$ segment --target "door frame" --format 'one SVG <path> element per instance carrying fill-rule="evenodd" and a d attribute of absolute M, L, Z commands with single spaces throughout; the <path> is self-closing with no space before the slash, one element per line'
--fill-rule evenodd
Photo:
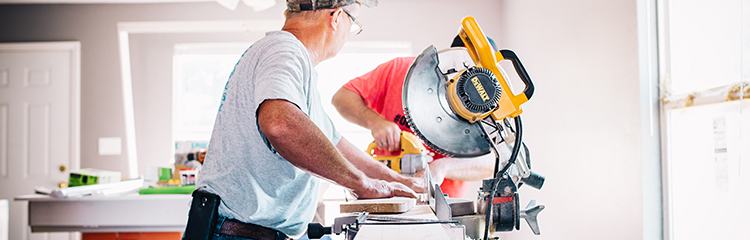
<path fill-rule="evenodd" d="M 70 138 L 68 171 L 80 169 L 80 95 L 81 97 L 80 84 L 81 78 L 80 73 L 81 71 L 80 42 L 76 41 L 53 41 L 49 42 L 26 42 L 0 43 L 0 52 L 68 52 L 70 55 L 70 97 Z M 0 177 L 7 177 L 8 165 L 8 155 L 2 155 L 0 158 Z M 70 232 L 70 240 L 80 239 L 81 236 L 79 232 Z M 28 231 L 25 231 L 23 237 L 28 238 Z M 1 126 L 7 132 L 7 126 Z M 6 144 L 8 139 L 3 139 Z M 8 146 L 0 146 L 4 149 Z M 7 137 L 7 135 L 3 135 L 2 137 Z M 7 149 L 3 152 L 7 153 Z"/>

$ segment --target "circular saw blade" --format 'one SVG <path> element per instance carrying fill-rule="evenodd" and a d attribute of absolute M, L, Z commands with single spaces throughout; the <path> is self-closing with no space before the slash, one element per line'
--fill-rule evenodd
<path fill-rule="evenodd" d="M 434 151 L 447 156 L 464 157 L 472 157 L 484 155 L 490 152 L 490 144 L 486 139 L 479 122 L 472 124 L 454 113 L 447 100 L 445 87 L 448 75 L 455 74 L 475 64 L 474 63 L 465 48 L 451 48 L 438 52 L 434 46 L 430 46 L 417 57 L 409 69 L 404 83 L 402 96 L 405 115 L 412 130 L 425 142 L 428 147 Z"/>

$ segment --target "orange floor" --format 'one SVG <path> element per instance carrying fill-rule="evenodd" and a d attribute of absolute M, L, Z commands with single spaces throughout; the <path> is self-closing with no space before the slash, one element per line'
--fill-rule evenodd
<path fill-rule="evenodd" d="M 106 232 L 102 233 L 82 233 L 82 240 L 180 240 L 182 236 L 182 232 Z"/>

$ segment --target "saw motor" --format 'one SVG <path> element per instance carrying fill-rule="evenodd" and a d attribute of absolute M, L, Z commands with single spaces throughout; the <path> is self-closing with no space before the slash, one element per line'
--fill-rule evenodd
<path fill-rule="evenodd" d="M 484 118 L 488 116 L 496 108 L 502 92 L 502 88 L 494 74 L 491 70 L 479 67 L 471 67 L 458 74 L 448 82 L 447 89 L 451 107 L 458 115 L 472 123 Z"/>

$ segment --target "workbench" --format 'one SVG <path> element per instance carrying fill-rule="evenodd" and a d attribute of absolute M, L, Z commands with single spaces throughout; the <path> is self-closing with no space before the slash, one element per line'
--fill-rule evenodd
<path fill-rule="evenodd" d="M 15 201 L 28 201 L 29 224 L 32 232 L 68 232 L 98 233 L 157 232 L 180 232 L 184 231 L 187 221 L 189 206 L 192 199 L 191 195 L 183 194 L 164 194 L 144 195 L 132 194 L 120 196 L 92 196 L 72 198 L 55 198 L 44 195 L 27 195 L 16 197 Z M 355 239 L 360 240 L 377 240 L 422 239 L 449 240 L 448 235 L 442 224 L 410 225 L 362 225 Z M 437 220 L 429 205 L 418 205 L 405 213 L 392 215 L 371 214 L 375 216 L 391 216 Z"/>
<path fill-rule="evenodd" d="M 27 195 L 16 197 L 15 201 L 28 201 L 28 222 L 32 232 L 172 232 L 180 232 L 184 231 L 187 221 L 190 204 L 192 196 L 188 194 L 166 194 L 140 195 L 136 193 L 122 196 L 91 196 L 72 198 L 55 198 L 44 195 Z"/>

